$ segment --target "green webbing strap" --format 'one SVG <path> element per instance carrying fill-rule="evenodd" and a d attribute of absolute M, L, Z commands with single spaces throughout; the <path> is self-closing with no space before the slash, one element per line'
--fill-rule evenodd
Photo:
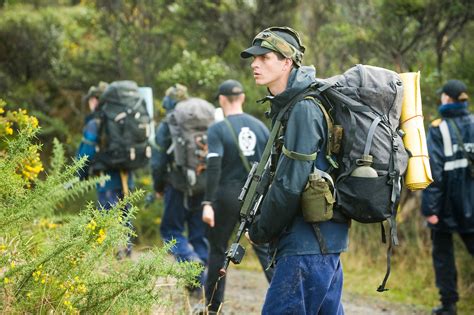
<path fill-rule="evenodd" d="M 333 135 L 332 134 L 333 128 L 333 124 L 329 116 L 329 115 L 323 105 L 318 101 L 316 101 L 317 106 L 318 105 L 322 112 L 325 118 L 327 124 L 328 132 L 327 146 L 326 153 L 329 157 L 331 154 L 330 145 L 331 139 Z"/>
<path fill-rule="evenodd" d="M 319 223 L 313 223 L 312 226 L 319 244 L 321 253 L 324 255 L 328 253 L 327 247 L 324 236 L 323 236 L 319 226 Z"/>
<path fill-rule="evenodd" d="M 333 168 L 338 168 L 338 166 L 336 162 L 332 157 L 331 147 L 331 143 L 333 135 L 333 123 L 330 117 L 325 108 L 321 103 L 320 101 L 315 99 L 316 98 L 310 95 L 305 97 L 305 99 L 313 99 L 315 102 L 319 107 L 323 114 L 326 121 L 327 127 L 327 133 L 326 154 L 326 158 Z"/>
<path fill-rule="evenodd" d="M 283 154 L 291 159 L 303 161 L 312 161 L 316 160 L 317 154 L 317 152 L 308 155 L 306 154 L 300 153 L 293 151 L 288 150 L 283 144 L 282 151 Z"/>
<path fill-rule="evenodd" d="M 244 155 L 240 147 L 237 136 L 230 122 L 226 117 L 224 120 L 224 121 L 228 127 L 231 132 L 233 138 L 235 143 L 241 159 L 244 166 L 248 173 L 249 171 L 250 173 L 250 165 L 247 158 Z"/>

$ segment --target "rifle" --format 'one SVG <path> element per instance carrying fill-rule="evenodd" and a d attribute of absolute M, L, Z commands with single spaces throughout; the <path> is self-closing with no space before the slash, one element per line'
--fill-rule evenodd
<path fill-rule="evenodd" d="M 238 198 L 239 202 L 243 202 L 240 213 L 240 224 L 234 241 L 226 253 L 226 258 L 223 266 L 219 272 L 221 277 L 225 276 L 228 267 L 231 261 L 235 264 L 240 264 L 245 254 L 245 248 L 239 243 L 242 236 L 249 228 L 258 212 L 269 186 L 271 177 L 270 176 L 270 158 L 266 161 L 261 161 L 260 163 L 266 162 L 263 168 L 261 168 L 259 173 L 259 163 L 256 162 L 252 163 L 252 166 L 245 183 Z"/>
<path fill-rule="evenodd" d="M 260 208 L 262 202 L 267 192 L 273 176 L 276 171 L 277 159 L 279 155 L 276 146 L 281 146 L 282 136 L 279 137 L 280 128 L 285 114 L 291 107 L 304 97 L 304 94 L 294 96 L 282 110 L 278 114 L 272 127 L 270 135 L 262 155 L 259 163 L 253 163 L 245 184 L 238 199 L 243 202 L 240 213 L 241 218 L 239 228 L 234 241 L 226 253 L 226 258 L 223 267 L 219 270 L 220 278 L 225 277 L 228 266 L 231 261 L 235 264 L 239 264 L 242 260 L 245 254 L 245 248 L 239 243 L 241 238 L 253 221 Z M 261 100 L 263 102 L 272 98 L 267 97 Z M 275 140 L 277 142 L 275 147 L 274 145 Z"/>

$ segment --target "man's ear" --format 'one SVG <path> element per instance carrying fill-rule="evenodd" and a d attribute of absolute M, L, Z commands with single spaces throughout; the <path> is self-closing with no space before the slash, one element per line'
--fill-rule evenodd
<path fill-rule="evenodd" d="M 240 96 L 241 100 L 242 105 L 245 101 L 245 95 L 243 92 Z"/>
<path fill-rule="evenodd" d="M 285 58 L 284 60 L 284 64 L 282 69 L 283 71 L 287 71 L 292 68 L 293 64 L 293 60 L 289 58 Z"/>
<path fill-rule="evenodd" d="M 219 105 L 222 107 L 227 105 L 228 101 L 227 97 L 223 95 L 220 95 L 218 96 L 219 100 Z"/>

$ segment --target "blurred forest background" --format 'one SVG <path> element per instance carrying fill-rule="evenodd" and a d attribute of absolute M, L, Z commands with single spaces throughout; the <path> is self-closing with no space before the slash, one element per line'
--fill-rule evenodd
<path fill-rule="evenodd" d="M 90 86 L 102 81 L 129 79 L 137 81 L 139 85 L 152 87 L 159 115 L 159 104 L 166 88 L 177 82 L 187 85 L 193 95 L 204 97 L 211 101 L 220 81 L 229 77 L 243 81 L 247 91 L 247 110 L 259 116 L 266 110 L 254 102 L 265 94 L 265 90 L 255 88 L 248 60 L 241 60 L 238 53 L 250 44 L 254 35 L 263 28 L 274 25 L 288 25 L 299 31 L 307 48 L 304 63 L 315 65 L 319 77 L 324 78 L 340 73 L 357 63 L 381 66 L 400 72 L 421 71 L 423 100 L 427 122 L 434 117 L 439 100 L 435 92 L 448 78 L 463 79 L 468 86 L 474 85 L 474 2 L 467 0 L 279 0 L 86 0 L 0 0 L 0 94 L 7 102 L 38 113 L 43 130 L 42 135 L 44 141 L 56 136 L 68 144 L 69 152 L 73 152 L 79 139 L 82 121 L 88 110 L 81 98 Z"/>
<path fill-rule="evenodd" d="M 240 80 L 245 86 L 247 95 L 246 110 L 262 118 L 266 109 L 254 102 L 265 95 L 265 89 L 255 87 L 248 60 L 240 59 L 239 52 L 248 46 L 256 33 L 264 28 L 275 25 L 288 25 L 299 31 L 307 48 L 303 64 L 314 64 L 319 78 L 329 77 L 340 73 L 358 63 L 385 67 L 398 72 L 421 71 L 421 86 L 426 124 L 437 116 L 438 96 L 435 91 L 447 80 L 453 78 L 463 80 L 469 88 L 470 95 L 474 97 L 474 0 L 176 0 L 0 0 L 0 96 L 10 107 L 26 109 L 38 118 L 42 128 L 38 138 L 44 144 L 43 155 L 47 157 L 52 139 L 56 136 L 64 145 L 68 155 L 73 156 L 80 140 L 83 120 L 89 110 L 82 100 L 89 87 L 99 82 L 126 79 L 135 80 L 139 85 L 153 87 L 157 122 L 162 118 L 161 100 L 167 87 L 177 82 L 187 85 L 191 94 L 213 102 L 217 86 L 224 79 L 232 78 Z M 400 217 L 400 237 L 404 246 L 395 253 L 394 264 L 396 276 L 391 278 L 395 287 L 390 296 L 401 301 L 432 306 L 437 298 L 432 277 L 429 236 L 419 216 L 417 199 L 408 198 Z M 368 232 L 355 224 L 352 229 L 350 254 L 345 258 L 348 285 L 355 291 L 365 293 L 375 289 L 384 272 L 384 250 L 379 240 L 379 226 Z M 472 261 L 457 241 L 460 268 L 461 310 L 474 311 L 472 300 L 474 279 Z M 142 223 L 137 225 L 139 236 L 156 235 L 159 219 L 149 211 L 141 216 Z M 378 265 L 376 273 L 366 266 Z"/>

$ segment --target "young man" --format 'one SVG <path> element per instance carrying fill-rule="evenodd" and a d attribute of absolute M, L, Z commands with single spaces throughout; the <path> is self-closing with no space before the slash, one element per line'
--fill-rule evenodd
<path fill-rule="evenodd" d="M 268 138 L 269 131 L 262 122 L 243 112 L 243 105 L 245 98 L 243 87 L 237 80 L 227 80 L 220 85 L 218 91 L 218 100 L 226 119 L 213 124 L 208 130 L 207 180 L 205 197 L 203 203 L 203 221 L 210 226 L 208 237 L 210 245 L 210 251 L 208 275 L 205 287 L 207 304 L 209 313 L 215 312 L 219 310 L 224 298 L 225 282 L 225 277 L 221 279 L 216 287 L 220 269 L 224 263 L 228 242 L 236 225 L 239 221 L 240 205 L 238 198 L 240 191 L 246 180 L 250 163 L 259 161 Z M 268 267 L 268 244 L 254 247 L 263 269 Z M 270 283 L 273 271 L 266 269 L 265 276 Z"/>
<path fill-rule="evenodd" d="M 173 153 L 169 149 L 172 144 L 172 140 L 170 128 L 166 119 L 158 125 L 156 132 L 156 144 L 152 152 L 151 166 L 154 189 L 159 198 L 164 197 L 164 211 L 160 227 L 160 231 L 163 241 L 168 242 L 175 240 L 176 244 L 170 251 L 178 261 L 194 261 L 206 266 L 208 258 L 208 243 L 205 237 L 206 227 L 201 219 L 202 215 L 201 204 L 203 196 L 202 194 L 188 198 L 187 202 L 189 206 L 185 207 L 185 196 L 183 192 L 176 187 L 175 182 L 181 179 L 181 173 L 176 172 L 173 166 L 174 160 Z M 187 88 L 180 84 L 176 84 L 166 90 L 163 102 L 163 106 L 168 114 L 174 110 L 178 102 L 188 99 Z M 203 272 L 200 282 L 203 286 L 205 277 Z M 185 233 L 187 227 L 187 236 Z"/>
<path fill-rule="evenodd" d="M 344 221 L 339 223 L 332 220 L 319 223 L 317 229 L 303 219 L 300 203 L 301 195 L 310 175 L 314 168 L 324 171 L 329 168 L 325 152 L 327 137 L 327 128 L 324 116 L 315 99 L 299 100 L 287 113 L 287 120 L 283 126 L 283 143 L 276 141 L 274 149 L 279 155 L 273 180 L 261 207 L 261 212 L 254 222 L 249 231 L 250 240 L 257 244 L 271 242 L 274 257 L 275 273 L 267 293 L 262 314 L 344 314 L 341 300 L 343 280 L 343 274 L 339 254 L 347 249 L 348 241 L 348 223 Z M 291 101 L 309 87 L 315 81 L 315 70 L 311 67 L 302 67 L 301 63 L 305 49 L 296 31 L 287 27 L 271 27 L 259 33 L 254 39 L 251 47 L 240 53 L 242 58 L 254 58 L 251 65 L 256 84 L 267 86 L 270 95 L 265 98 L 271 102 L 270 116 L 274 124 L 277 116 Z"/>
<path fill-rule="evenodd" d="M 451 315 L 456 314 L 456 303 L 459 298 L 457 290 L 457 277 L 452 236 L 453 232 L 458 232 L 470 254 L 474 257 L 474 219 L 473 215 L 474 203 L 474 116 L 468 112 L 468 98 L 466 85 L 458 80 L 449 80 L 441 90 L 441 105 L 438 110 L 442 118 L 432 122 L 428 133 L 427 142 L 434 182 L 423 191 L 422 206 L 422 213 L 426 218 L 432 234 L 432 253 L 436 284 L 439 290 L 441 305 L 433 309 L 432 314 L 441 315 Z"/>

